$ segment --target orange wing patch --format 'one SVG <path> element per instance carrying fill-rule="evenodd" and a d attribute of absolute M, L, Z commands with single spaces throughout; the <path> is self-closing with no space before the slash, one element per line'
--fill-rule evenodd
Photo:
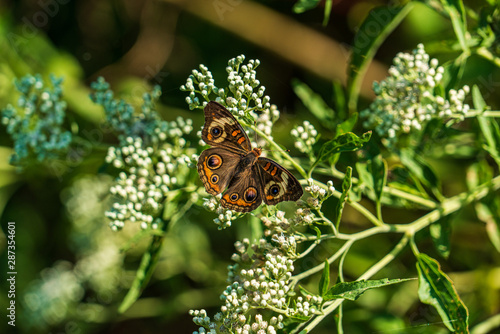
<path fill-rule="evenodd" d="M 241 145 L 246 139 L 245 138 L 245 136 L 244 138 L 243 136 L 239 138 L 237 142 L 239 142 L 237 143 Z"/>
<path fill-rule="evenodd" d="M 220 193 L 221 191 L 220 187 L 217 183 L 220 179 L 219 177 L 216 183 L 212 182 L 212 178 L 213 174 L 215 174 L 209 167 L 208 169 L 207 163 L 208 157 L 205 157 L 204 162 L 203 160 L 202 164 L 198 164 L 198 171 L 201 179 L 206 189 L 206 190 L 209 194 L 216 195 Z"/>
<path fill-rule="evenodd" d="M 270 173 L 272 176 L 276 175 L 276 174 L 278 170 L 278 169 L 275 165 L 273 169 Z"/>
<path fill-rule="evenodd" d="M 232 132 L 232 136 L 235 137 L 242 132 L 239 130 L 235 130 Z"/>
<path fill-rule="evenodd" d="M 251 211 L 255 203 L 255 199 L 253 202 L 247 202 L 242 198 L 237 199 L 239 200 L 233 201 L 230 199 L 229 194 L 226 193 L 221 199 L 221 204 L 223 204 L 223 206 L 228 208 L 232 210 L 243 212 Z"/>

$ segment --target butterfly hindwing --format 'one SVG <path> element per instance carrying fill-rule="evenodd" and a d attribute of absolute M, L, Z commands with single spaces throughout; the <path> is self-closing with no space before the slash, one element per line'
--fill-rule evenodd
<path fill-rule="evenodd" d="M 259 169 L 261 180 L 264 202 L 269 205 L 274 205 L 283 201 L 296 201 L 302 196 L 303 192 L 301 185 L 295 177 L 287 170 L 271 159 L 260 157 L 257 162 Z"/>
<path fill-rule="evenodd" d="M 208 145 L 223 147 L 233 151 L 239 151 L 243 150 L 247 152 L 251 150 L 251 145 L 247 135 L 242 127 L 235 118 L 225 107 L 218 103 L 211 100 L 204 108 L 205 122 L 202 133 L 202 138 Z"/>
<path fill-rule="evenodd" d="M 222 192 L 227 187 L 236 171 L 236 167 L 240 159 L 239 155 L 222 148 L 214 147 L 216 148 L 210 148 L 203 151 L 198 160 L 197 166 L 199 175 L 205 187 L 207 192 L 213 195 L 216 195 Z"/>
<path fill-rule="evenodd" d="M 257 208 L 262 202 L 262 190 L 259 183 L 259 177 L 257 167 L 255 165 L 245 169 L 239 173 L 235 174 L 228 188 L 223 195 L 220 202 L 223 206 L 229 209 L 241 212 L 248 212 Z"/>

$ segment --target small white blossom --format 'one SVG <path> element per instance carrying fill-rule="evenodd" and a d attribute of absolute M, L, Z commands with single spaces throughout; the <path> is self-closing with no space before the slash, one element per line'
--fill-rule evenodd
<path fill-rule="evenodd" d="M 464 116 L 470 108 L 464 101 L 466 96 L 469 92 L 469 87 L 465 86 L 457 91 L 453 90 L 448 91 L 448 99 L 438 95 L 435 87 L 442 84 L 444 68 L 439 65 L 438 59 L 430 59 L 429 55 L 425 52 L 423 44 L 419 44 L 412 54 L 399 53 L 393 61 L 393 65 L 389 70 L 389 77 L 379 83 L 375 82 L 373 86 L 374 91 L 377 96 L 370 108 L 362 111 L 359 115 L 365 119 L 363 124 L 365 128 L 375 130 L 379 136 L 387 139 L 388 146 L 393 146 L 397 143 L 400 134 L 421 131 L 426 123 L 433 118 L 447 119 L 451 117 L 458 121 L 463 120 Z"/>

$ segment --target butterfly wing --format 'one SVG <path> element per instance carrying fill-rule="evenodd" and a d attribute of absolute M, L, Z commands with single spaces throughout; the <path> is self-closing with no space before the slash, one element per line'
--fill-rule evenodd
<path fill-rule="evenodd" d="M 210 100 L 204 108 L 205 122 L 202 132 L 202 139 L 208 144 L 212 146 L 223 147 L 235 152 L 239 152 L 243 151 L 247 152 L 251 150 L 251 145 L 247 135 L 242 127 L 235 118 L 225 107 L 218 103 Z"/>
<path fill-rule="evenodd" d="M 197 166 L 199 175 L 206 189 L 209 194 L 216 195 L 222 192 L 227 187 L 236 171 L 236 168 L 240 159 L 239 155 L 219 147 L 210 148 L 203 151 L 198 160 Z"/>
<path fill-rule="evenodd" d="M 297 201 L 303 195 L 303 190 L 298 180 L 286 169 L 274 161 L 263 157 L 259 157 L 257 164 L 258 169 L 262 186 L 263 198 L 264 202 L 269 205 L 274 205 L 283 201 Z"/>
<path fill-rule="evenodd" d="M 224 193 L 220 201 L 222 206 L 229 209 L 240 212 L 248 212 L 257 208 L 262 202 L 262 190 L 260 184 L 259 173 L 256 165 L 253 165 L 235 174 L 229 185 L 227 190 Z"/>

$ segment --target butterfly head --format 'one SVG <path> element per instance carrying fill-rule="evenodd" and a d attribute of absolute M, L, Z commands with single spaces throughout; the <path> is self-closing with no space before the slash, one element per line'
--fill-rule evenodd
<path fill-rule="evenodd" d="M 262 152 L 262 148 L 258 147 L 257 147 L 253 149 L 252 152 L 256 157 L 259 157 L 260 156 Z"/>

